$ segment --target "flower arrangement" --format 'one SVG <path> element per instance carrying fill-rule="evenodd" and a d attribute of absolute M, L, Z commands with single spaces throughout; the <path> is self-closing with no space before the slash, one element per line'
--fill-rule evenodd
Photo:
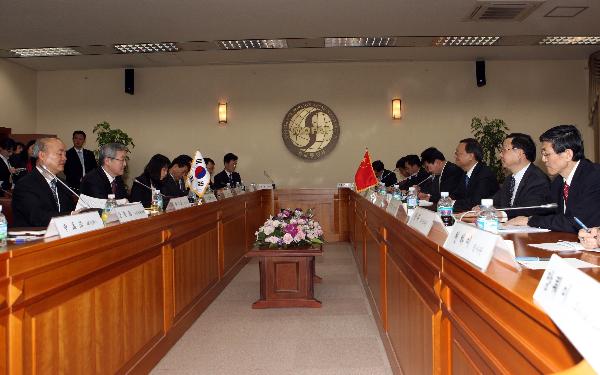
<path fill-rule="evenodd" d="M 322 244 L 324 242 L 323 235 L 323 231 L 319 223 L 313 219 L 313 215 L 310 209 L 305 212 L 298 208 L 294 210 L 283 209 L 274 217 L 270 217 L 259 229 L 255 234 L 256 238 L 255 245 L 261 248 L 279 248 L 302 247 Z"/>

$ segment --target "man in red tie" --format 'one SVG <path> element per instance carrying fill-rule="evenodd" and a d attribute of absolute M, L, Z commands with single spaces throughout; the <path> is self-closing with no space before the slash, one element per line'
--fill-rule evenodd
<path fill-rule="evenodd" d="M 528 225 L 534 227 L 546 228 L 553 231 L 576 232 L 581 228 L 573 218 L 576 217 L 589 227 L 600 226 L 600 167 L 585 158 L 583 141 L 580 133 L 574 125 L 559 125 L 544 132 L 539 138 L 542 143 L 541 155 L 549 174 L 556 176 L 551 185 L 549 201 L 556 203 L 558 207 L 553 214 L 545 215 L 535 215 L 530 217 L 520 216 L 508 221 L 506 225 Z"/>

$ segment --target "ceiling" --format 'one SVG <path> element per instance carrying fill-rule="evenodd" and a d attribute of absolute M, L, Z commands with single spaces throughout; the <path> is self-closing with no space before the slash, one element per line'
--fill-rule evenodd
<path fill-rule="evenodd" d="M 531 3 L 534 9 L 521 20 L 499 21 L 469 20 L 476 7 L 488 3 L 475 0 L 373 0 L 367 1 L 345 0 L 203 0 L 58 0 L 30 1 L 0 0 L 0 57 L 35 70 L 45 70 L 233 64 L 304 62 L 508 59 L 587 59 L 590 54 L 600 49 L 600 45 L 576 46 L 543 46 L 536 44 L 542 37 L 551 35 L 600 36 L 600 0 L 499 0 L 494 2 L 512 5 Z M 324 37 L 374 37 L 395 36 L 396 47 L 322 48 Z M 242 39 L 274 39 L 288 38 L 288 49 L 240 50 L 220 50 L 214 41 Z M 113 43 L 176 42 L 181 46 L 179 53 L 118 54 L 112 47 Z M 74 46 L 85 54 L 78 56 L 15 58 L 7 51 L 16 48 L 57 47 Z M 477 36 L 502 36 L 497 45 L 482 47 L 442 47 L 433 45 L 440 36 Z M 574 14 L 568 17 L 548 17 L 562 12 Z"/>

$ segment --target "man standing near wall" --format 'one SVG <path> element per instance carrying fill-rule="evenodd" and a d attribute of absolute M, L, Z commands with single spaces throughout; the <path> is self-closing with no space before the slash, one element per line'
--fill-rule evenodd
<path fill-rule="evenodd" d="M 86 140 L 86 133 L 80 130 L 73 131 L 73 147 L 66 152 L 67 159 L 64 168 L 64 173 L 66 177 L 67 184 L 74 190 L 78 191 L 80 187 L 81 181 L 84 175 L 97 167 L 96 159 L 93 152 L 83 148 Z"/>

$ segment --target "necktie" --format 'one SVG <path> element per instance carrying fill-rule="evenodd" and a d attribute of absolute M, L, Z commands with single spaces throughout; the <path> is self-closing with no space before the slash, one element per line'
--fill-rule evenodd
<path fill-rule="evenodd" d="M 563 187 L 563 196 L 565 204 L 566 205 L 568 198 L 569 192 L 569 188 L 570 188 L 568 184 L 566 182 Z"/>
<path fill-rule="evenodd" d="M 80 160 L 81 166 L 82 164 L 82 170 L 84 176 L 86 172 L 85 169 L 85 165 L 83 153 L 83 150 L 76 150 L 77 153 Z"/>
<path fill-rule="evenodd" d="M 56 179 L 52 179 L 50 182 L 50 186 L 53 194 L 53 197 L 54 199 L 59 212 L 60 212 L 60 205 L 57 188 L 56 183 Z"/>
<path fill-rule="evenodd" d="M 111 188 L 112 194 L 115 194 L 116 195 L 117 190 L 116 179 L 114 179 L 111 184 Z"/>
<path fill-rule="evenodd" d="M 469 182 L 469 176 L 467 175 L 465 175 L 465 188 L 468 188 Z"/>
<path fill-rule="evenodd" d="M 514 176 L 511 176 L 506 183 L 508 184 L 508 200 L 511 207 L 513 206 L 513 197 L 515 185 L 515 180 Z"/>
<path fill-rule="evenodd" d="M 183 184 L 181 179 L 179 179 L 178 181 L 179 187 L 179 189 L 183 191 Z"/>

